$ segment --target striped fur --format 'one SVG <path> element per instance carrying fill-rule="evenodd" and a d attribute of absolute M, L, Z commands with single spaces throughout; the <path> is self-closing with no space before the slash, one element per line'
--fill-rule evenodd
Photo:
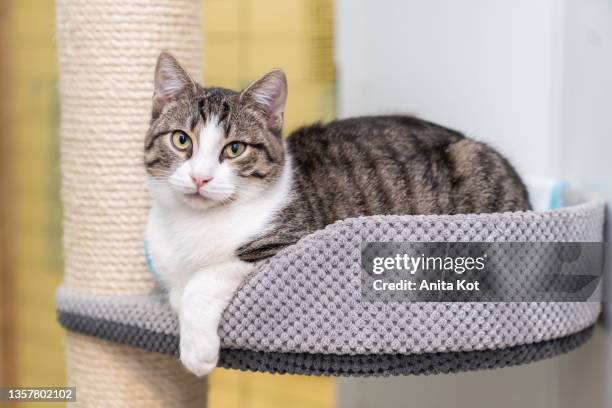
<path fill-rule="evenodd" d="M 268 257 L 307 234 L 341 219 L 363 215 L 386 214 L 448 214 L 498 212 L 530 209 L 527 192 L 517 173 L 504 157 L 487 145 L 472 140 L 456 131 L 409 116 L 384 116 L 353 118 L 304 127 L 289 135 L 285 144 L 281 140 L 282 112 L 286 96 L 286 83 L 282 71 L 272 71 L 241 92 L 218 88 L 204 88 L 192 81 L 172 57 L 161 55 L 168 69 L 160 71 L 174 79 L 166 89 L 156 89 L 151 126 L 145 141 L 145 164 L 150 177 L 155 180 L 169 180 L 197 155 L 199 147 L 209 142 L 212 133 L 219 135 L 213 146 L 207 160 L 220 168 L 232 166 L 227 172 L 233 174 L 231 193 L 218 199 L 194 200 L 183 198 L 185 203 L 205 211 L 211 207 L 231 205 L 241 199 L 251 199 L 276 184 L 290 159 L 293 163 L 291 192 L 273 220 L 250 240 L 237 245 L 236 253 L 243 261 L 256 261 Z M 170 134 L 177 129 L 184 130 L 194 139 L 192 151 L 178 152 L 169 143 Z M 221 154 L 223 147 L 231 141 L 240 141 L 248 146 L 247 151 L 228 165 Z M 284 87 L 285 95 L 276 92 Z"/>
<path fill-rule="evenodd" d="M 379 116 L 338 120 L 325 125 L 318 124 L 301 128 L 287 138 L 287 153 L 293 159 L 295 199 L 286 205 L 277 218 L 277 228 L 240 247 L 238 253 L 242 260 L 255 261 L 271 256 L 280 249 L 296 242 L 303 236 L 341 219 L 378 214 L 439 214 L 484 213 L 525 210 L 530 208 L 526 189 L 518 175 L 506 159 L 486 144 L 474 141 L 457 132 L 413 117 L 403 116 Z"/>

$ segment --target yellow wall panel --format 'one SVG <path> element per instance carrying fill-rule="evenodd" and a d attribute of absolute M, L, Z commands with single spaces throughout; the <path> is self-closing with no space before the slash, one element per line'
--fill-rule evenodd
<path fill-rule="evenodd" d="M 205 47 L 205 59 L 210 67 L 206 69 L 205 80 L 204 86 L 218 86 L 232 88 L 239 87 L 243 62 L 238 50 L 238 38 L 232 38 L 221 41 L 214 41 L 208 38 Z"/>
<path fill-rule="evenodd" d="M 285 128 L 287 132 L 306 123 L 321 119 L 328 120 L 334 117 L 334 84 L 332 47 L 333 41 L 333 3 L 329 0 L 238 0 L 225 3 L 218 0 L 204 0 L 204 22 L 213 26 L 205 29 L 204 49 L 205 53 L 204 68 L 205 84 L 209 86 L 223 86 L 235 89 L 242 88 L 272 68 L 281 67 L 288 75 L 289 98 L 285 116 Z M 237 24 L 226 31 L 218 25 L 224 20 Z"/>
<path fill-rule="evenodd" d="M 289 81 L 304 80 L 310 77 L 310 67 L 307 60 L 308 54 L 303 46 L 304 38 L 284 38 L 275 36 L 274 38 L 264 38 L 253 36 L 248 41 L 247 55 L 248 61 L 247 68 L 244 72 L 245 75 L 256 78 L 272 68 L 279 67 L 283 69 L 287 75 Z"/>
<path fill-rule="evenodd" d="M 228 34 L 234 32 L 234 33 L 240 30 L 240 17 L 241 7 L 243 6 L 244 0 L 205 0 L 205 7 L 203 11 L 204 21 L 204 26 L 203 28 L 205 35 L 213 33 L 219 33 Z"/>
<path fill-rule="evenodd" d="M 310 1 L 298 0 L 245 0 L 246 6 L 251 16 L 249 23 L 249 29 L 256 33 L 271 32 L 281 33 L 285 36 L 288 32 L 297 31 L 303 31 L 307 29 L 310 21 L 306 12 Z"/>
<path fill-rule="evenodd" d="M 333 382 L 330 378 L 241 372 L 237 372 L 229 370 L 218 370 L 213 373 L 209 382 L 210 389 L 209 394 L 211 408 L 220 407 L 254 408 L 259 407 L 297 407 L 326 408 L 334 406 L 334 393 Z"/>
<path fill-rule="evenodd" d="M 56 66 L 54 1 L 45 0 L 10 0 L 9 32 L 11 46 L 8 64 L 13 80 L 11 87 L 10 117 L 12 130 L 8 142 L 11 147 L 11 162 L 13 209 L 13 227 L 16 291 L 16 338 L 18 374 L 18 383 L 23 386 L 63 385 L 65 381 L 62 340 L 63 333 L 56 321 L 54 309 L 54 292 L 61 279 L 61 244 L 58 181 L 57 116 L 57 79 Z M 42 406 L 39 404 L 23 404 L 25 406 Z"/>

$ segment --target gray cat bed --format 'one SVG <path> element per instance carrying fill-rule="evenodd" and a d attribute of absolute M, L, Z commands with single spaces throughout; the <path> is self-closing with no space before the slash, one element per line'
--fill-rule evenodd
<path fill-rule="evenodd" d="M 603 241 L 604 205 L 602 201 L 573 196 L 569 206 L 552 211 L 493 214 L 414 216 L 375 216 L 343 220 L 307 236 L 261 264 L 240 289 L 224 313 L 219 330 L 222 343 L 220 366 L 245 370 L 318 375 L 388 375 L 454 372 L 514 365 L 549 357 L 571 350 L 588 340 L 601 309 L 600 302 L 498 302 L 494 303 L 394 302 L 363 302 L 361 298 L 360 251 L 362 242 L 406 241 L 491 242 L 599 242 Z M 178 355 L 178 320 L 160 292 L 144 296 L 108 296 L 82 295 L 61 286 L 57 294 L 58 319 L 66 329 L 157 352 Z"/>

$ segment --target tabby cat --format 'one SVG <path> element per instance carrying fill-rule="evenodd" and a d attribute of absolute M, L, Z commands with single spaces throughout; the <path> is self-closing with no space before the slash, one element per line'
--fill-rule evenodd
<path fill-rule="evenodd" d="M 236 289 L 259 260 L 269 257 L 308 234 L 340 219 L 377 214 L 450 214 L 529 210 L 527 192 L 520 178 L 506 159 L 487 145 L 468 139 L 459 132 L 410 116 L 376 116 L 347 119 L 304 127 L 282 140 L 283 113 L 288 93 L 285 75 L 281 70 L 272 70 L 240 92 L 219 88 L 205 88 L 196 83 L 171 55 L 162 52 L 156 67 L 152 117 L 144 145 L 144 158 L 152 203 L 146 231 L 146 237 L 153 266 L 168 289 L 170 302 L 180 320 L 180 359 L 188 369 L 198 375 L 208 374 L 216 367 L 220 345 L 217 330 L 221 315 Z"/>

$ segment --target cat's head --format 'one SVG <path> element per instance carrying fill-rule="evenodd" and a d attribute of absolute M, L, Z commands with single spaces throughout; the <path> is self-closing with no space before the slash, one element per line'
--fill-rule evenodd
<path fill-rule="evenodd" d="M 284 148 L 281 135 L 284 109 L 287 96 L 287 86 L 285 74 L 280 70 L 272 70 L 240 92 L 219 88 L 205 88 L 196 83 L 169 53 L 161 53 L 156 66 L 152 118 L 145 141 L 144 155 L 149 187 L 154 199 L 182 203 L 196 209 L 205 209 L 227 204 L 239 199 L 252 199 L 262 194 L 277 182 L 281 176 L 285 160 Z"/>

